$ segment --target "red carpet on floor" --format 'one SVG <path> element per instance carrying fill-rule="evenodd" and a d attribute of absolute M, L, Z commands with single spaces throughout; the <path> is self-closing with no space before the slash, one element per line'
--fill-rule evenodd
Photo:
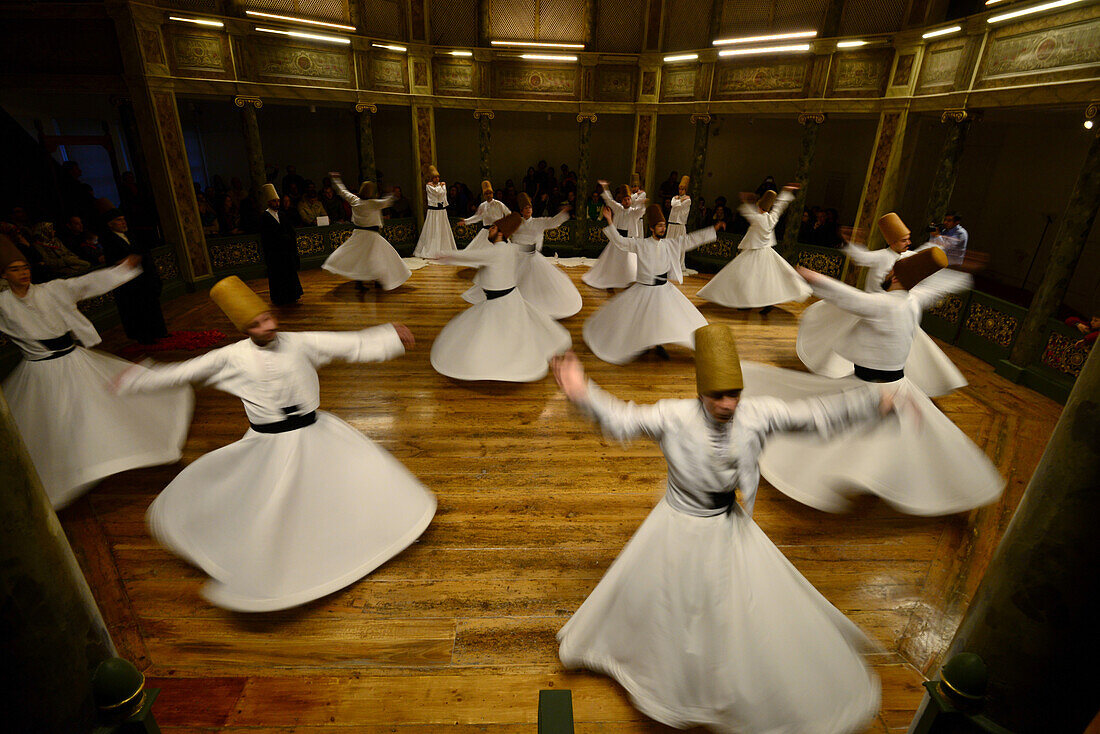
<path fill-rule="evenodd" d="M 167 351 L 198 351 L 220 344 L 226 340 L 226 335 L 218 330 L 183 330 L 174 332 L 152 344 L 129 344 L 118 352 L 119 356 L 129 359 L 147 353 Z"/>

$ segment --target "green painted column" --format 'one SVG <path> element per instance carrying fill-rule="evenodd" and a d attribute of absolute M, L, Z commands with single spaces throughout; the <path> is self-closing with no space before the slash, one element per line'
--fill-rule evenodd
<path fill-rule="evenodd" d="M 375 150 L 371 115 L 378 110 L 375 105 L 356 104 L 358 136 L 358 145 L 360 176 L 360 181 L 375 181 L 376 173 Z"/>
<path fill-rule="evenodd" d="M 578 127 L 577 211 L 574 213 L 577 220 L 576 230 L 577 246 L 583 248 L 588 247 L 590 226 L 587 220 L 587 204 L 591 192 L 590 177 L 590 149 L 591 127 L 597 118 L 596 113 L 582 113 L 577 115 Z"/>
<path fill-rule="evenodd" d="M 932 221 L 941 222 L 948 206 L 956 180 L 959 162 L 963 152 L 968 131 L 971 121 L 970 115 L 964 111 L 944 112 L 943 122 L 948 125 L 947 135 L 942 148 L 931 190 L 922 226 Z"/>
<path fill-rule="evenodd" d="M 1063 214 L 1050 256 L 1044 269 L 1044 277 L 1033 298 L 1008 360 L 998 365 L 997 372 L 1017 381 L 1023 369 L 1038 362 L 1045 346 L 1044 330 L 1047 320 L 1053 317 L 1062 302 L 1100 207 L 1100 135 L 1093 137 L 1082 168 Z"/>
<path fill-rule="evenodd" d="M 804 129 L 801 140 L 801 149 L 794 181 L 800 186 L 786 212 L 786 226 L 784 231 L 783 248 L 788 252 L 792 251 L 796 244 L 800 227 L 801 217 L 805 207 L 806 190 L 809 180 L 809 172 L 815 156 L 817 132 L 820 125 L 824 123 L 826 116 L 822 113 L 815 114 L 800 114 L 798 119 Z"/>
<path fill-rule="evenodd" d="M 706 160 L 707 146 L 709 139 L 709 127 L 712 117 L 708 114 L 692 114 L 690 119 L 695 128 L 695 133 L 690 173 L 690 194 L 693 202 L 697 202 L 702 194 L 702 186 Z M 689 231 L 700 227 L 702 223 L 699 218 L 700 207 L 693 204 L 689 217 Z"/>
<path fill-rule="evenodd" d="M 1095 520 L 1100 516 L 1100 349 L 1094 349 L 1084 365 L 1018 507 L 992 559 L 957 632 L 947 658 L 962 651 L 979 654 L 989 668 L 989 689 L 984 713 L 995 722 L 1015 732 L 1082 732 L 1096 714 L 1100 669 L 1094 664 L 1100 649 L 1096 632 L 1095 600 L 1100 597 L 1100 547 Z M 1100 165 L 1093 163 L 1093 180 L 1100 180 Z"/>
<path fill-rule="evenodd" d="M 241 116 L 252 191 L 255 192 L 266 183 L 266 168 L 256 110 L 262 107 L 262 102 L 259 98 L 247 97 L 236 97 L 234 103 L 241 108 Z"/>
<path fill-rule="evenodd" d="M 479 123 L 478 134 L 479 163 L 482 180 L 492 180 L 491 173 L 491 121 L 495 115 L 490 111 L 474 111 Z"/>
<path fill-rule="evenodd" d="M 4 669 L 3 679 L 4 730 L 15 732 L 82 732 L 91 730 L 96 710 L 91 695 L 91 675 L 97 663 L 117 653 L 63 531 L 45 493 L 4 398 L 0 392 L 0 589 Z"/>

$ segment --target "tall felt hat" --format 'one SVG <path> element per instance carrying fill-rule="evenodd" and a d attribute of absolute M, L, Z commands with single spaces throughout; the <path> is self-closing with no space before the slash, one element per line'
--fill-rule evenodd
<path fill-rule="evenodd" d="M 365 181 L 361 183 L 358 195 L 360 199 L 371 199 L 375 197 L 376 191 L 376 184 L 372 181 Z"/>
<path fill-rule="evenodd" d="M 116 219 L 125 216 L 124 212 L 117 208 L 113 208 L 108 210 L 103 213 L 103 220 L 106 224 Z"/>
<path fill-rule="evenodd" d="M 264 301 L 254 292 L 237 276 L 230 276 L 221 280 L 210 289 L 210 297 L 221 309 L 239 331 L 244 332 L 247 326 L 260 315 L 271 310 L 271 306 Z"/>
<path fill-rule="evenodd" d="M 507 239 L 523 224 L 523 218 L 521 214 L 514 212 L 492 223 L 501 235 Z"/>
<path fill-rule="evenodd" d="M 769 189 L 762 194 L 757 203 L 758 206 L 761 211 L 766 212 L 770 211 L 777 197 L 777 193 L 773 190 Z"/>
<path fill-rule="evenodd" d="M 26 263 L 27 258 L 18 248 L 10 238 L 0 233 L 0 272 L 4 271 L 13 263 L 19 261 Z"/>
<path fill-rule="evenodd" d="M 690 183 L 690 176 L 685 175 L 680 178 L 679 186 L 685 188 L 689 187 Z"/>
<path fill-rule="evenodd" d="M 482 194 L 491 193 L 493 192 L 492 183 L 488 180 L 482 180 L 481 186 Z"/>
<path fill-rule="evenodd" d="M 948 260 L 944 251 L 940 247 L 933 246 L 921 250 L 911 256 L 901 258 L 894 264 L 893 273 L 904 289 L 909 290 L 926 278 L 944 268 L 948 266 Z"/>
<path fill-rule="evenodd" d="M 520 211 L 527 207 L 532 206 L 531 198 L 524 192 L 520 192 L 517 196 L 517 206 Z"/>
<path fill-rule="evenodd" d="M 630 186 L 641 186 L 641 179 L 639 174 L 635 172 L 631 174 L 630 179 Z"/>
<path fill-rule="evenodd" d="M 744 386 L 742 372 L 732 328 L 725 324 L 709 324 L 695 330 L 695 358 L 698 395 L 706 395 L 742 389 Z"/>
<path fill-rule="evenodd" d="M 910 235 L 910 231 L 896 213 L 891 212 L 882 216 L 878 221 L 878 226 L 884 238 L 889 245 Z"/>
<path fill-rule="evenodd" d="M 646 218 L 647 224 L 651 232 L 652 232 L 657 224 L 665 222 L 666 220 L 660 206 L 656 204 L 650 204 L 646 210 Z"/>
<path fill-rule="evenodd" d="M 616 188 L 614 197 L 616 201 L 621 201 L 622 199 L 630 194 L 628 186 L 624 185 L 621 185 Z"/>
<path fill-rule="evenodd" d="M 259 197 L 261 202 L 265 203 L 274 200 L 279 200 L 280 197 L 273 183 L 267 183 L 260 188 Z"/>
<path fill-rule="evenodd" d="M 437 168 L 433 165 L 429 164 L 427 168 L 427 174 L 426 178 L 431 179 L 429 178 L 435 177 L 440 175 Z"/>

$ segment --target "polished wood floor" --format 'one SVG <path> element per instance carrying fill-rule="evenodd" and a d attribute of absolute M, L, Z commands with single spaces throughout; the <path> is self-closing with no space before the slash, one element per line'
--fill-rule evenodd
<path fill-rule="evenodd" d="M 417 543 L 362 581 L 304 607 L 280 613 L 245 616 L 211 607 L 198 594 L 203 575 L 155 545 L 142 519 L 153 498 L 189 461 L 241 437 L 247 425 L 239 400 L 202 389 L 182 463 L 114 476 L 60 515 L 122 655 L 134 660 L 161 694 L 154 709 L 165 734 L 221 731 L 280 734 L 337 730 L 351 732 L 534 734 L 539 689 L 571 688 L 578 733 L 667 731 L 635 711 L 620 689 L 605 676 L 564 671 L 556 658 L 555 633 L 584 599 L 660 496 L 665 468 L 657 447 L 643 440 L 626 448 L 605 442 L 570 410 L 550 378 L 533 384 L 458 383 L 433 372 L 427 358 L 432 339 L 452 316 L 467 306 L 459 298 L 471 272 L 429 265 L 396 292 L 358 294 L 353 285 L 319 270 L 301 274 L 306 293 L 300 305 L 278 313 L 286 329 L 349 329 L 396 319 L 410 325 L 419 341 L 413 352 L 388 364 L 331 366 L 322 372 L 322 404 L 393 453 L 439 497 L 438 515 Z M 883 706 L 871 732 L 904 731 L 941 656 L 1049 437 L 1061 406 L 994 375 L 990 366 L 955 348 L 945 347 L 972 383 L 938 405 L 995 460 L 1010 483 L 1001 503 L 964 515 L 933 519 L 905 517 L 872 500 L 849 515 L 833 516 L 799 506 L 762 482 L 755 520 L 809 580 L 884 647 L 872 660 L 883 682 Z M 691 352 L 672 347 L 669 362 L 649 357 L 621 368 L 597 361 L 584 346 L 580 325 L 609 295 L 581 284 L 582 267 L 566 269 L 584 295 L 585 310 L 565 322 L 593 378 L 621 397 L 643 401 L 694 394 Z M 793 349 L 800 306 L 787 306 L 766 316 L 709 305 L 693 296 L 708 276 L 694 276 L 683 287 L 708 319 L 734 325 L 743 358 L 801 370 Z M 171 329 L 233 329 L 205 294 L 191 294 L 167 306 Z M 126 343 L 117 329 L 105 334 L 105 349 L 117 349 Z M 159 360 L 192 357 L 194 353 L 158 354 Z M 251 284 L 266 295 L 266 281 Z"/>

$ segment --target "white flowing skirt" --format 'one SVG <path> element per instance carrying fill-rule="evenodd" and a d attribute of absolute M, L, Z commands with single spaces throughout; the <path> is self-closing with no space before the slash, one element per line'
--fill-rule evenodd
<path fill-rule="evenodd" d="M 583 338 L 593 354 L 603 361 L 615 364 L 626 364 L 651 347 L 667 344 L 678 344 L 694 350 L 694 331 L 708 323 L 694 305 L 670 282 L 657 286 L 650 286 L 637 283 L 609 300 L 586 320 L 583 326 Z"/>
<path fill-rule="evenodd" d="M 680 223 L 668 222 L 666 233 L 666 238 L 680 237 L 686 234 L 686 226 Z M 683 276 L 697 275 L 698 271 L 686 267 L 686 250 L 682 250 L 681 253 L 680 263 Z"/>
<path fill-rule="evenodd" d="M 799 358 L 815 374 L 835 378 L 853 375 L 854 364 L 835 352 L 834 348 L 840 341 L 858 322 L 860 317 L 821 300 L 807 308 L 800 318 L 796 348 Z M 914 336 L 913 344 L 904 368 L 906 376 L 927 395 L 934 397 L 948 394 L 966 385 L 967 380 L 950 359 L 923 330 L 918 328 Z"/>
<path fill-rule="evenodd" d="M 517 287 L 524 300 L 547 314 L 555 320 L 568 318 L 581 310 L 582 304 L 581 295 L 567 275 L 556 267 L 549 259 L 537 252 L 517 254 L 516 265 Z M 477 285 L 481 271 L 473 279 L 475 285 L 462 294 L 462 298 L 472 304 L 478 304 L 486 299 L 483 289 Z"/>
<path fill-rule="evenodd" d="M 489 247 L 493 244 L 489 239 L 488 234 L 489 230 L 483 227 L 479 231 L 466 247 L 466 251 L 473 251 Z"/>
<path fill-rule="evenodd" d="M 791 301 L 803 301 L 812 294 L 812 289 L 796 272 L 790 264 L 770 246 L 742 251 L 716 274 L 697 294 L 699 298 L 731 308 L 760 308 Z"/>
<path fill-rule="evenodd" d="M 1006 484 L 989 458 L 907 378 L 882 386 L 893 393 L 897 411 L 882 420 L 859 426 L 828 439 L 814 434 L 788 433 L 772 435 L 759 460 L 761 474 L 777 489 L 797 501 L 825 512 L 840 512 L 849 509 L 849 496 L 861 493 L 875 494 L 902 512 L 913 515 L 936 516 L 969 510 L 996 501 Z M 768 395 L 787 400 L 809 398 L 867 384 L 853 377 L 839 380 L 743 361 L 744 397 Z"/>
<path fill-rule="evenodd" d="M 415 256 L 423 258 L 433 258 L 458 251 L 456 245 L 446 209 L 440 210 L 428 210 L 425 219 L 414 253 Z"/>
<path fill-rule="evenodd" d="M 586 668 L 611 676 L 628 692 L 634 705 L 646 715 L 673 728 L 701 726 L 726 734 L 835 734 L 862 731 L 879 710 L 880 684 L 860 653 L 874 649 L 860 629 L 827 601 L 795 568 L 738 505 L 722 516 L 696 517 L 676 511 L 663 499 L 652 511 L 584 603 L 558 633 L 560 659 L 567 668 Z"/>
<path fill-rule="evenodd" d="M 216 606 L 238 611 L 257 612 L 285 609 L 317 599 L 357 581 L 397 554 L 419 537 L 435 515 L 436 498 L 396 459 L 335 415 L 319 411 L 316 423 L 301 429 L 268 435 L 248 430 L 241 440 L 200 457 L 176 477 L 151 505 L 146 516 L 154 537 L 165 546 L 211 576 L 202 594 Z"/>
<path fill-rule="evenodd" d="M 69 355 L 45 361 L 22 361 L 4 381 L 2 388 L 17 426 L 53 507 L 59 510 L 107 476 L 142 467 L 174 463 L 180 459 L 192 414 L 194 399 L 191 387 L 181 387 L 150 394 L 119 396 L 109 391 L 108 384 L 120 373 L 131 367 L 132 363 L 101 352 L 78 347 Z"/>
<path fill-rule="evenodd" d="M 530 382 L 539 380 L 547 375 L 549 358 L 569 350 L 572 342 L 568 331 L 544 312 L 527 303 L 516 288 L 506 295 L 476 304 L 454 317 L 441 331 L 432 345 L 430 359 L 433 368 L 442 375 L 461 380 L 489 380 L 511 382 Z"/>
<path fill-rule="evenodd" d="M 604 248 L 596 262 L 582 277 L 582 281 L 593 288 L 601 289 L 629 287 L 636 280 L 637 268 L 637 254 L 624 251 L 609 242 Z"/>
<path fill-rule="evenodd" d="M 391 290 L 401 285 L 411 276 L 411 272 L 402 259 L 400 255 L 386 239 L 374 231 L 356 229 L 349 238 L 328 257 L 322 266 L 325 270 L 352 280 L 378 282 L 384 290 Z"/>

